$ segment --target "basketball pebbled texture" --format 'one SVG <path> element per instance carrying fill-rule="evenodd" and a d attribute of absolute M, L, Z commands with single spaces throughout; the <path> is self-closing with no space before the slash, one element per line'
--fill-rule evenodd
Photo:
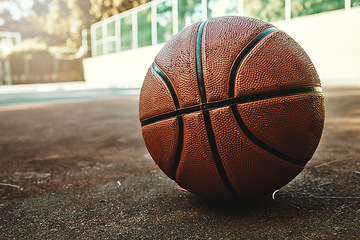
<path fill-rule="evenodd" d="M 149 69 L 142 86 L 139 104 L 139 115 L 142 127 L 142 132 L 147 149 L 158 166 L 182 187 L 197 195 L 214 200 L 247 199 L 267 194 L 282 187 L 299 174 L 315 152 L 321 137 L 324 121 L 324 100 L 318 75 L 310 59 L 301 47 L 290 37 L 270 24 L 256 19 L 241 17 L 222 17 L 196 23 L 182 30 L 166 43 L 156 57 L 154 63 Z"/>

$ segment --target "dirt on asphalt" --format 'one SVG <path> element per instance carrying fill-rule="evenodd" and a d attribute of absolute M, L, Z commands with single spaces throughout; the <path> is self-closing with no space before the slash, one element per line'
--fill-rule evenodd
<path fill-rule="evenodd" d="M 326 119 L 324 131 L 320 144 L 312 160 L 308 163 L 303 172 L 287 185 L 274 194 L 251 201 L 234 203 L 210 202 L 185 191 L 161 172 L 149 155 L 142 139 L 138 113 L 138 99 L 134 97 L 123 97 L 116 99 L 66 103 L 41 103 L 0 106 L 0 239 L 360 239 L 360 87 L 346 87 L 328 87 L 324 88 L 326 105 Z"/>

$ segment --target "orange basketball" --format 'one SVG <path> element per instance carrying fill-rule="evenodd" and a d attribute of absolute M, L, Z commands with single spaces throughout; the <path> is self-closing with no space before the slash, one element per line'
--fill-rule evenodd
<path fill-rule="evenodd" d="M 241 17 L 220 17 L 197 23 L 185 28 L 168 41 L 157 55 L 144 80 L 140 95 L 139 111 L 143 137 L 147 148 L 156 163 L 164 173 L 190 192 L 209 199 L 246 199 L 270 193 L 286 184 L 299 174 L 315 152 L 321 136 L 324 122 L 324 100 L 318 75 L 310 59 L 301 47 L 287 34 L 268 23 L 256 19 Z"/>

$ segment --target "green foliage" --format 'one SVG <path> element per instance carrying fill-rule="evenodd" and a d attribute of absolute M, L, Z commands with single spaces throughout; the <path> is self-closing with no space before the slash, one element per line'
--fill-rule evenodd
<path fill-rule="evenodd" d="M 261 19 L 265 21 L 274 21 L 281 20 L 285 18 L 285 0 L 244 0 L 245 12 L 246 16 L 253 17 Z"/>
<path fill-rule="evenodd" d="M 93 18 L 97 21 L 99 21 L 108 18 L 117 14 L 133 8 L 141 5 L 145 3 L 149 2 L 149 0 L 89 0 L 90 4 L 91 4 L 90 13 Z"/>
<path fill-rule="evenodd" d="M 360 6 L 360 0 L 352 0 L 351 3 L 352 8 L 353 7 Z"/>
<path fill-rule="evenodd" d="M 126 17 L 121 19 L 121 49 L 123 50 L 127 50 L 132 48 L 132 16 L 130 15 Z"/>
<path fill-rule="evenodd" d="M 208 18 L 215 17 L 219 17 L 225 15 L 237 15 L 238 13 L 238 7 L 239 2 L 238 1 L 226 0 L 208 0 L 207 5 L 207 16 Z"/>
<path fill-rule="evenodd" d="M 151 8 L 148 8 L 138 12 L 138 46 L 140 47 L 147 46 L 151 45 L 152 41 L 151 30 Z"/>
<path fill-rule="evenodd" d="M 198 22 L 196 21 L 201 21 L 201 0 L 178 0 L 178 17 L 179 29 L 183 29 L 187 24 Z"/>
<path fill-rule="evenodd" d="M 292 0 L 291 11 L 292 18 L 293 17 L 295 17 L 307 15 L 333 10 L 340 9 L 345 7 L 345 1 L 343 0 Z"/>
<path fill-rule="evenodd" d="M 172 34 L 172 6 L 169 1 L 167 1 L 157 5 L 157 43 L 161 43 L 165 42 L 171 38 Z"/>

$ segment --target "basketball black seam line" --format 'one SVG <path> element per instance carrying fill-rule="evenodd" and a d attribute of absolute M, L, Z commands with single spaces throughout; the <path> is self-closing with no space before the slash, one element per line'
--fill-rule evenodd
<path fill-rule="evenodd" d="M 231 110 L 235 118 L 238 125 L 246 136 L 251 141 L 259 147 L 273 155 L 274 155 L 286 161 L 299 166 L 305 166 L 306 162 L 298 160 L 274 148 L 257 138 L 246 125 L 241 116 L 235 105 L 231 105 Z M 229 88 L 228 97 L 233 99 L 235 90 L 235 82 L 238 71 L 244 59 L 255 46 L 265 37 L 276 30 L 275 28 L 270 28 L 265 30 L 252 40 L 244 49 L 239 55 L 235 61 L 232 67 L 231 72 L 229 76 Z"/>
<path fill-rule="evenodd" d="M 241 51 L 238 56 L 234 62 L 230 71 L 229 80 L 228 98 L 232 98 L 234 97 L 235 83 L 236 76 L 241 64 L 244 59 L 255 46 L 265 37 L 276 30 L 275 28 L 268 28 L 259 34 Z"/>
<path fill-rule="evenodd" d="M 160 121 L 183 115 L 192 113 L 207 109 L 210 110 L 216 109 L 233 105 L 248 103 L 253 102 L 275 98 L 289 96 L 293 96 L 302 94 L 317 93 L 322 93 L 321 87 L 301 87 L 299 88 L 287 89 L 278 91 L 274 91 L 262 93 L 255 94 L 246 96 L 242 96 L 230 99 L 222 100 L 216 102 L 212 102 L 180 109 L 162 114 L 142 120 L 141 125 L 142 127 Z"/>
<path fill-rule="evenodd" d="M 199 25 L 198 30 L 196 37 L 195 55 L 196 67 L 197 79 L 199 92 L 201 100 L 201 103 L 206 103 L 207 101 L 205 87 L 203 75 L 202 60 L 202 41 L 203 31 L 204 27 L 207 22 L 208 21 L 204 21 Z"/>
<path fill-rule="evenodd" d="M 179 127 L 179 130 L 178 143 L 174 158 L 174 161 L 170 173 L 171 179 L 176 180 L 176 175 L 178 167 L 180 163 L 183 148 L 184 134 L 184 130 L 182 116 L 178 116 L 177 118 Z"/>
<path fill-rule="evenodd" d="M 233 198 L 237 199 L 238 196 L 233 187 L 228 177 L 225 169 L 221 160 L 220 154 L 217 147 L 214 130 L 213 129 L 209 112 L 209 110 L 202 110 L 207 136 L 213 157 L 216 166 L 217 172 L 218 172 L 223 183 L 228 192 Z M 208 21 L 203 21 L 200 25 L 197 32 L 196 41 L 195 56 L 196 62 L 197 80 L 202 104 L 207 104 L 206 92 L 204 83 L 202 61 L 202 51 L 201 53 L 202 45 L 202 41 L 204 36 L 203 31 L 207 22 Z"/>
<path fill-rule="evenodd" d="M 178 143 L 175 152 L 174 161 L 171 167 L 170 178 L 174 180 L 176 180 L 176 173 L 179 165 L 183 147 L 183 135 L 184 133 L 182 116 L 177 116 L 178 124 Z M 152 65 L 153 70 L 158 74 L 165 84 L 169 91 L 173 100 L 175 106 L 177 110 L 180 108 L 179 102 L 175 91 L 170 80 L 157 64 L 154 62 Z"/>
<path fill-rule="evenodd" d="M 209 110 L 223 107 L 228 106 L 233 106 L 236 104 L 256 101 L 285 96 L 290 96 L 299 94 L 312 93 L 322 93 L 321 87 L 303 87 L 299 88 L 291 89 L 263 93 L 241 97 L 233 98 L 221 101 L 209 103 L 206 102 L 200 105 L 181 109 L 146 119 L 141 122 L 142 127 L 152 123 L 174 117 L 177 117 L 194 112 L 201 111 L 205 109 L 209 109 Z M 235 108 L 232 109 L 234 116 L 237 121 L 239 126 L 243 126 L 242 131 L 247 135 L 250 140 L 260 147 L 269 152 L 286 161 L 291 162 L 297 165 L 304 166 L 306 163 L 300 161 L 292 158 L 281 152 L 273 148 L 259 140 L 245 125 L 239 124 L 239 117 L 243 123 L 241 116 L 238 111 L 234 111 Z M 257 43 L 267 35 L 276 29 L 271 28 L 266 30 L 257 36 L 258 40 L 255 41 L 256 37 L 252 42 Z M 247 52 L 241 60 L 238 65 L 236 69 L 236 74 L 243 59 L 248 53 L 257 44 L 254 44 Z M 263 34 L 263 37 L 259 38 L 258 37 Z M 269 31 L 266 35 L 263 33 Z M 236 113 L 239 116 L 236 118 Z M 201 23 L 204 25 L 205 22 Z M 239 56 L 242 54 L 240 52 Z M 163 73 L 164 77 L 166 75 Z"/>
<path fill-rule="evenodd" d="M 153 61 L 152 67 L 154 71 L 158 74 L 163 81 L 167 87 L 171 95 L 176 109 L 179 109 L 180 107 L 178 99 L 175 91 L 173 86 L 172 86 L 171 82 L 162 69 L 154 62 Z"/>
<path fill-rule="evenodd" d="M 243 132 L 248 138 L 251 141 L 259 147 L 273 155 L 282 159 L 290 163 L 295 164 L 295 165 L 304 167 L 306 164 L 306 162 L 298 160 L 270 146 L 259 139 L 254 135 L 246 125 L 242 118 L 241 117 L 240 113 L 239 113 L 236 105 L 233 105 L 230 107 L 233 114 L 237 123 Z"/>

